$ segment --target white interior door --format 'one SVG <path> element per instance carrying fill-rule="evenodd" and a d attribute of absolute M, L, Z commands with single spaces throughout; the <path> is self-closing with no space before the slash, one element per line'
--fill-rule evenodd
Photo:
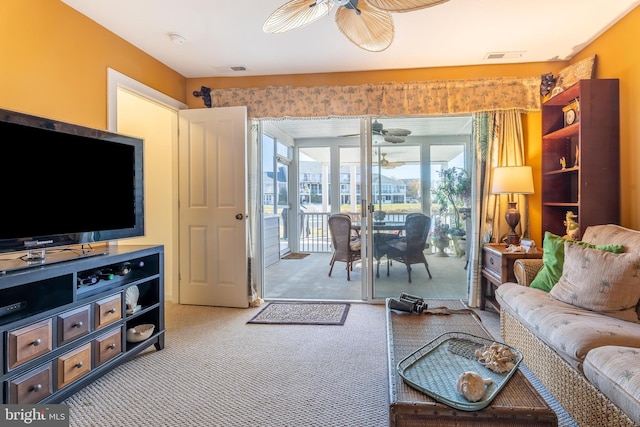
<path fill-rule="evenodd" d="M 186 110 L 180 111 L 179 130 L 179 156 L 180 304 L 186 304 L 237 307 L 248 307 L 247 253 L 248 231 L 246 216 L 247 208 L 246 159 L 247 125 L 247 107 L 222 108 Z"/>

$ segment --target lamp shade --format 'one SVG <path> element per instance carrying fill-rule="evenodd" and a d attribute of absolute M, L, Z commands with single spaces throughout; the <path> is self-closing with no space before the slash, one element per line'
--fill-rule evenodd
<path fill-rule="evenodd" d="M 534 192 L 532 170 L 530 166 L 509 166 L 507 167 L 497 167 L 493 169 L 492 193 L 495 194 L 533 194 Z"/>

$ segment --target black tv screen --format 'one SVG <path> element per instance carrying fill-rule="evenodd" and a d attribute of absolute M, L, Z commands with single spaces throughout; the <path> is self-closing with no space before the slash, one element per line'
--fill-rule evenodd
<path fill-rule="evenodd" d="M 54 121 L 0 109 L 0 203 L 2 214 L 0 218 L 0 252 L 17 252 L 43 248 L 100 242 L 144 235 L 143 143 L 141 139 Z"/>

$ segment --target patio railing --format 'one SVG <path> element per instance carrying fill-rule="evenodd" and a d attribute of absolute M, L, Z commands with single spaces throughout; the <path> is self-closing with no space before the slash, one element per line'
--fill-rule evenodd
<path fill-rule="evenodd" d="M 299 246 L 299 250 L 304 253 L 321 252 L 332 252 L 331 239 L 328 226 L 328 219 L 331 213 L 323 212 L 319 213 L 313 212 L 300 212 L 299 218 L 302 228 Z M 387 213 L 385 217 L 385 221 L 392 222 L 404 222 L 408 213 Z M 353 222 L 360 222 L 361 218 L 360 213 L 349 212 Z"/>

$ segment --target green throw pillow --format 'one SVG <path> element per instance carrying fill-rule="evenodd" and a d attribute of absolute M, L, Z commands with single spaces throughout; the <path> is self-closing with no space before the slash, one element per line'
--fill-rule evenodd
<path fill-rule="evenodd" d="M 564 243 L 568 240 L 547 231 L 545 234 L 543 244 L 543 266 L 531 283 L 530 287 L 543 290 L 549 292 L 558 281 L 562 275 L 564 262 Z M 617 253 L 622 253 L 625 247 L 621 245 L 595 245 L 580 241 L 570 240 L 568 241 L 587 247 L 597 249 L 608 252 Z"/>

